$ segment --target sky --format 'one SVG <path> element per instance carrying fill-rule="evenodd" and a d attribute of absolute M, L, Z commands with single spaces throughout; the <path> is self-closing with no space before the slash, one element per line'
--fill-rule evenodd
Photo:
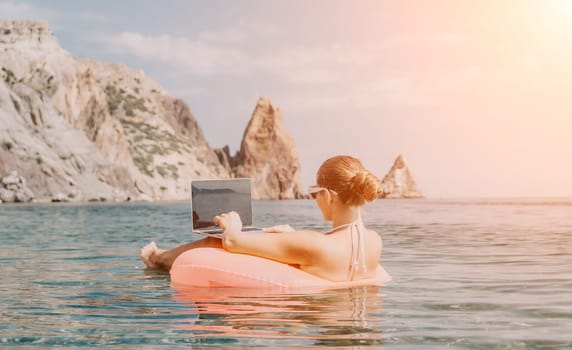
<path fill-rule="evenodd" d="M 357 157 L 375 174 L 383 178 L 399 153 L 405 157 L 422 192 L 429 198 L 508 197 L 572 197 L 572 0 L 396 1 L 266 0 L 202 1 L 8 1 L 0 0 L 0 19 L 42 19 L 48 21 L 63 48 L 75 55 L 97 60 L 120 63 L 145 72 L 172 95 L 187 101 L 212 148 L 229 145 L 231 152 L 239 149 L 242 135 L 259 97 L 269 97 L 282 112 L 286 130 L 294 137 L 302 168 L 303 186 L 314 184 L 316 171 L 323 160 L 341 153 Z"/>

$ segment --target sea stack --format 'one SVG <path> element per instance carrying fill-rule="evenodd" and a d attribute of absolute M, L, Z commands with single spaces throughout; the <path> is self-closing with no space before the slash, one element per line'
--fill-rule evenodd
<path fill-rule="evenodd" d="M 253 186 L 253 197 L 257 199 L 291 199 L 302 198 L 300 174 L 300 165 L 296 150 L 294 138 L 283 128 L 283 118 L 279 109 L 267 98 L 260 98 L 254 110 L 250 121 L 244 133 L 240 149 L 231 162 L 233 176 L 238 178 L 243 177 L 252 178 Z"/>
<path fill-rule="evenodd" d="M 414 179 L 405 158 L 399 154 L 390 170 L 385 176 L 382 181 L 382 188 L 383 192 L 380 197 L 383 198 L 422 198 L 424 197 L 417 185 Z"/>

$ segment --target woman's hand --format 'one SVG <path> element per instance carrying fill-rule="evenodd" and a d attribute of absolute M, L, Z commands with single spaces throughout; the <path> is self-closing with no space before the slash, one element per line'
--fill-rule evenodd
<path fill-rule="evenodd" d="M 287 224 L 282 224 L 284 225 L 278 225 L 262 229 L 263 232 L 272 233 L 278 233 L 293 232 L 295 231 L 291 226 Z"/>
<path fill-rule="evenodd" d="M 223 234 L 240 232 L 242 229 L 242 222 L 238 213 L 233 211 L 228 213 L 224 213 L 213 218 L 214 223 L 218 225 L 223 230 Z"/>
<path fill-rule="evenodd" d="M 234 246 L 234 242 L 238 233 L 242 231 L 242 222 L 238 213 L 233 211 L 231 212 L 222 214 L 213 218 L 214 223 L 220 226 L 223 231 L 222 238 L 222 244 L 224 249 L 229 250 Z"/>

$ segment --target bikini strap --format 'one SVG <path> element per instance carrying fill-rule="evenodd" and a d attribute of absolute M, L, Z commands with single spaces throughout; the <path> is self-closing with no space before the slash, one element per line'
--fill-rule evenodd
<path fill-rule="evenodd" d="M 365 273 L 367 270 L 365 255 L 365 243 L 364 234 L 365 228 L 362 222 L 355 222 L 350 226 L 351 242 L 352 249 L 351 252 L 351 258 L 350 265 L 348 269 L 348 280 L 353 280 L 356 272 L 361 269 Z"/>
<path fill-rule="evenodd" d="M 357 221 L 356 221 L 340 225 L 335 227 L 328 231 L 322 233 L 325 234 L 330 234 L 335 232 L 339 230 L 353 225 L 357 223 Z"/>
<path fill-rule="evenodd" d="M 351 254 L 350 263 L 348 269 L 348 280 L 353 280 L 356 271 L 361 270 L 366 273 L 367 269 L 365 255 L 365 241 L 364 237 L 365 227 L 361 219 L 356 221 L 341 225 L 335 227 L 329 231 L 323 233 L 326 234 L 330 234 L 344 228 L 350 227 L 351 245 Z"/>

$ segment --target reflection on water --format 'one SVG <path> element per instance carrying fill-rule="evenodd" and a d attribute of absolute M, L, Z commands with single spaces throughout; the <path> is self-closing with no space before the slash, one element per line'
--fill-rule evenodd
<path fill-rule="evenodd" d="M 242 344 L 256 345 L 258 339 L 265 339 L 263 343 L 276 346 L 297 345 L 326 345 L 345 346 L 378 345 L 383 343 L 381 320 L 382 298 L 379 287 L 365 286 L 345 289 L 306 291 L 295 293 L 283 291 L 266 291 L 228 288 L 210 289 L 199 288 L 179 290 L 173 295 L 173 299 L 186 306 L 181 314 L 188 314 L 192 322 L 181 327 L 193 334 L 199 334 L 204 337 L 239 339 Z"/>

